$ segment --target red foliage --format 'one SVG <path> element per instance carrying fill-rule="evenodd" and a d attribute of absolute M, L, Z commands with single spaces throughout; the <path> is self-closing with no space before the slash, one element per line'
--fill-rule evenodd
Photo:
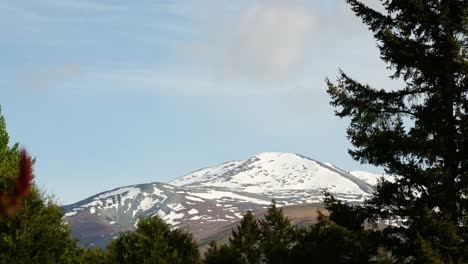
<path fill-rule="evenodd" d="M 12 195 L 11 195 L 6 192 L 1 194 L 0 199 L 0 217 L 3 216 L 9 217 L 13 216 L 18 213 L 21 209 L 21 200 L 29 193 L 31 188 L 31 184 L 33 177 L 32 161 L 26 150 L 23 149 L 21 152 L 21 158 L 20 162 L 19 175 L 17 180 L 16 187 Z"/>
<path fill-rule="evenodd" d="M 14 196 L 22 197 L 26 196 L 29 192 L 31 187 L 31 182 L 33 178 L 32 169 L 32 161 L 28 154 L 26 150 L 23 149 L 21 153 L 20 167 L 20 171 L 16 186 L 15 192 Z"/>

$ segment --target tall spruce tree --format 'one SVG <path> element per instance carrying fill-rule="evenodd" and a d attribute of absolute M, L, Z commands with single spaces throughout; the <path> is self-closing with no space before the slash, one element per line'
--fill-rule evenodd
<path fill-rule="evenodd" d="M 319 222 L 304 229 L 298 230 L 298 235 L 290 254 L 289 263 L 331 263 L 362 264 L 371 263 L 373 251 L 377 251 L 374 247 L 375 236 L 370 232 L 359 230 L 352 230 L 334 223 L 319 212 Z"/>
<path fill-rule="evenodd" d="M 268 208 L 264 218 L 260 220 L 261 240 L 261 246 L 264 258 L 266 263 L 289 263 L 289 252 L 292 247 L 295 240 L 295 229 L 288 218 L 283 213 L 282 209 L 277 207 L 275 199 L 274 199 Z"/>
<path fill-rule="evenodd" d="M 246 260 L 242 256 L 240 251 L 235 248 L 230 244 L 222 244 L 218 245 L 215 241 L 211 241 L 207 250 L 204 257 L 203 263 L 208 264 L 247 264 Z"/>
<path fill-rule="evenodd" d="M 233 247 L 241 253 L 242 257 L 246 263 L 252 264 L 259 263 L 261 258 L 261 246 L 260 242 L 261 235 L 259 225 L 252 212 L 249 211 L 244 215 L 242 220 L 235 230 L 232 231 L 232 236 L 229 240 L 232 247 Z"/>
<path fill-rule="evenodd" d="M 384 181 L 377 186 L 374 197 L 368 202 L 369 216 L 374 219 L 396 219 L 405 220 L 405 228 L 388 228 L 385 232 L 393 243 L 395 250 L 407 260 L 418 259 L 411 247 L 417 245 L 417 241 L 425 241 L 424 247 L 437 250 L 437 256 L 445 261 L 462 261 L 468 238 L 466 227 L 468 210 L 468 42 L 468 0 L 380 0 L 386 12 L 379 12 L 356 0 L 347 0 L 355 14 L 363 20 L 374 34 L 382 58 L 394 72 L 391 78 L 403 80 L 405 85 L 397 90 L 378 89 L 361 83 L 341 72 L 336 84 L 327 80 L 332 105 L 336 107 L 336 114 L 340 117 L 348 117 L 351 121 L 347 134 L 354 148 L 349 151 L 353 158 L 361 162 L 384 167 L 387 173 L 398 176 L 395 182 Z M 444 230 L 443 226 L 451 227 Z"/>

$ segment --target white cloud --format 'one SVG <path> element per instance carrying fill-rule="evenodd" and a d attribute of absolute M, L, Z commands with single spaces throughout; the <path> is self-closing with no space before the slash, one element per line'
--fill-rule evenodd
<path fill-rule="evenodd" d="M 216 77 L 223 79 L 262 82 L 274 82 L 292 80 L 303 66 L 307 46 L 310 42 L 314 28 L 314 15 L 311 9 L 303 3 L 298 1 L 275 0 L 271 1 L 262 0 L 254 2 L 240 11 L 238 15 L 221 22 L 213 31 L 206 41 L 201 46 L 200 51 L 203 59 L 209 63 Z"/>

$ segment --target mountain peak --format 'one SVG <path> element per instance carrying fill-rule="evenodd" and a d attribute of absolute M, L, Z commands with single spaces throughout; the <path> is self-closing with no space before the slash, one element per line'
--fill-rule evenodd
<path fill-rule="evenodd" d="M 176 179 L 170 183 L 177 186 L 192 187 L 204 187 L 233 188 L 248 192 L 267 193 L 274 190 L 328 190 L 332 192 L 343 193 L 350 193 L 366 195 L 370 192 L 371 186 L 364 181 L 344 171 L 337 168 L 294 153 L 266 152 L 254 156 L 244 161 L 233 161 L 214 167 L 206 168 Z"/>
<path fill-rule="evenodd" d="M 264 153 L 260 153 L 254 156 L 255 157 L 262 159 L 271 159 L 284 158 L 288 158 L 297 156 L 301 156 L 295 153 L 285 152 L 262 152 Z"/>

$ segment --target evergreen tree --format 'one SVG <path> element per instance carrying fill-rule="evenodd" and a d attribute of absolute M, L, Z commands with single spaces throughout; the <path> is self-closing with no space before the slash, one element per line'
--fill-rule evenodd
<path fill-rule="evenodd" d="M 418 260 L 417 254 L 412 248 L 418 240 L 427 242 L 424 247 L 437 251 L 437 257 L 446 262 L 452 260 L 456 262 L 463 261 L 467 245 L 468 183 L 468 49 L 468 0 L 380 0 L 386 11 L 382 13 L 372 9 L 357 0 L 347 0 L 353 10 L 373 32 L 382 58 L 395 73 L 390 78 L 403 79 L 405 86 L 394 90 L 377 89 L 354 80 L 341 71 L 337 84 L 327 81 L 332 105 L 336 107 L 336 115 L 350 118 L 351 124 L 347 131 L 349 139 L 354 147 L 350 152 L 353 158 L 361 162 L 384 167 L 387 173 L 398 176 L 395 182 L 383 181 L 377 186 L 374 197 L 367 203 L 370 218 L 404 221 L 404 228 L 389 228 L 384 232 L 392 243 L 392 255 L 399 255 L 402 261 Z M 441 222 L 452 227 L 449 247 L 440 247 L 442 233 L 437 233 Z M 428 218 L 431 224 L 431 228 L 427 228 Z"/>
<path fill-rule="evenodd" d="M 242 256 L 240 251 L 235 248 L 231 245 L 224 244 L 218 245 L 215 241 L 211 241 L 208 249 L 205 254 L 204 263 L 209 264 L 247 264 L 246 260 Z M 258 263 L 260 262 L 255 262 Z"/>
<path fill-rule="evenodd" d="M 117 239 L 112 241 L 108 246 L 108 255 L 110 263 L 135 263 L 182 264 L 200 263 L 200 258 L 198 248 L 190 234 L 180 230 L 171 230 L 170 226 L 157 216 L 145 219 L 140 217 L 135 232 L 122 233 Z"/>
<path fill-rule="evenodd" d="M 338 200 L 333 197 L 330 193 L 326 192 L 325 194 L 324 203 L 325 207 L 330 213 L 329 219 L 335 223 L 349 229 L 354 231 L 363 230 L 366 217 L 365 211 L 364 213 L 362 207 L 349 205 Z"/>
<path fill-rule="evenodd" d="M 334 263 L 361 264 L 370 263 L 375 250 L 375 238 L 371 233 L 360 231 L 351 230 L 336 224 L 322 215 L 318 223 L 305 229 L 298 230 L 298 234 L 296 242 L 290 253 L 290 258 L 288 263 Z"/>
<path fill-rule="evenodd" d="M 377 255 L 376 255 L 374 263 L 377 264 L 395 264 L 399 263 L 395 257 L 393 257 L 391 253 L 383 248 L 384 247 L 378 247 L 377 250 Z"/>
<path fill-rule="evenodd" d="M 252 264 L 259 263 L 261 256 L 260 240 L 261 236 L 259 225 L 251 211 L 248 211 L 243 217 L 242 221 L 240 223 L 237 227 L 237 229 L 232 231 L 232 236 L 229 240 L 232 247 L 241 252 L 242 256 L 246 263 Z"/>
<path fill-rule="evenodd" d="M 108 264 L 107 254 L 102 250 L 100 249 L 91 249 L 83 247 L 82 247 L 77 250 L 77 255 L 75 259 L 74 263 L 79 264 Z"/>
<path fill-rule="evenodd" d="M 295 239 L 295 230 L 288 218 L 284 216 L 282 209 L 276 206 L 276 202 L 274 199 L 268 208 L 264 218 L 260 220 L 261 240 L 261 246 L 266 263 L 289 263 L 288 258 L 289 251 L 292 247 Z"/>

